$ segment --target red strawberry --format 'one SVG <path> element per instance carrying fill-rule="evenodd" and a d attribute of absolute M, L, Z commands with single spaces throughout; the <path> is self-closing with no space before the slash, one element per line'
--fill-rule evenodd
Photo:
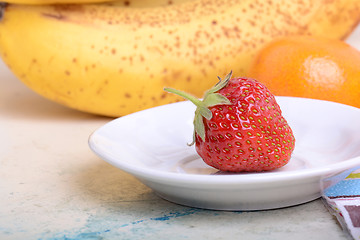
<path fill-rule="evenodd" d="M 186 93 L 173 89 L 165 88 L 166 91 L 175 93 L 193 102 L 197 107 L 195 112 L 194 127 L 194 140 L 191 145 L 195 142 L 196 151 L 207 164 L 222 171 L 239 172 L 248 171 L 252 171 L 256 172 L 276 169 L 281 167 L 288 163 L 294 148 L 295 140 L 292 131 L 287 122 L 281 114 L 281 110 L 274 97 L 264 85 L 254 79 L 246 78 L 231 78 L 231 72 L 227 76 L 212 88 L 206 92 L 202 101 Z"/>

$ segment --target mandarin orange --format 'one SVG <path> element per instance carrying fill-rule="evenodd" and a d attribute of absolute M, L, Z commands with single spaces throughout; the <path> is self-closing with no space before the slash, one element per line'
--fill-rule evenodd
<path fill-rule="evenodd" d="M 327 100 L 354 106 L 360 108 L 360 51 L 340 40 L 335 40 L 310 36 L 292 36 L 275 40 L 264 47 L 258 54 L 249 71 L 248 76 L 258 80 L 267 86 L 274 95 L 283 96 L 291 96 Z"/>

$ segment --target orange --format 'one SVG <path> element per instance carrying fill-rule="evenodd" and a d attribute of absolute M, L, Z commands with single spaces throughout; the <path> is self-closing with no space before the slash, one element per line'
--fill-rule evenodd
<path fill-rule="evenodd" d="M 275 40 L 267 45 L 261 50 L 250 68 L 248 76 L 256 79 L 265 84 L 274 95 L 283 96 L 291 96 L 327 100 L 354 106 L 360 108 L 360 51 L 354 48 L 342 41 L 316 37 L 304 36 L 293 36 Z"/>

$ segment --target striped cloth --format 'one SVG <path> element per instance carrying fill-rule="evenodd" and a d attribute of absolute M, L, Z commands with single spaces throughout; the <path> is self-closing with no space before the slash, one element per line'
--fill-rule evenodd
<path fill-rule="evenodd" d="M 331 213 L 337 218 L 341 225 L 344 231 L 348 232 L 353 238 L 353 239 L 360 240 L 360 169 L 350 169 L 350 170 L 338 175 L 324 179 L 323 183 L 322 192 L 322 198 L 325 205 Z"/>

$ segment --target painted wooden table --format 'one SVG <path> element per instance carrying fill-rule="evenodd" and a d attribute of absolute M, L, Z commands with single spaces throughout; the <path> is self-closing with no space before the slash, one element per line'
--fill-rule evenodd
<path fill-rule="evenodd" d="M 112 119 L 90 115 L 72 110 L 53 103 L 35 94 L 14 77 L 4 64 L 0 61 L 0 216 L 0 239 L 42 239 L 46 240 L 95 239 L 228 239 L 318 239 L 348 239 L 335 218 L 329 213 L 319 199 L 302 205 L 276 210 L 247 212 L 212 211 L 186 207 L 170 203 L 156 196 L 153 192 L 130 175 L 104 162 L 89 149 L 87 141 L 90 134 L 95 130 Z M 352 38 L 353 43 L 359 41 Z"/>

